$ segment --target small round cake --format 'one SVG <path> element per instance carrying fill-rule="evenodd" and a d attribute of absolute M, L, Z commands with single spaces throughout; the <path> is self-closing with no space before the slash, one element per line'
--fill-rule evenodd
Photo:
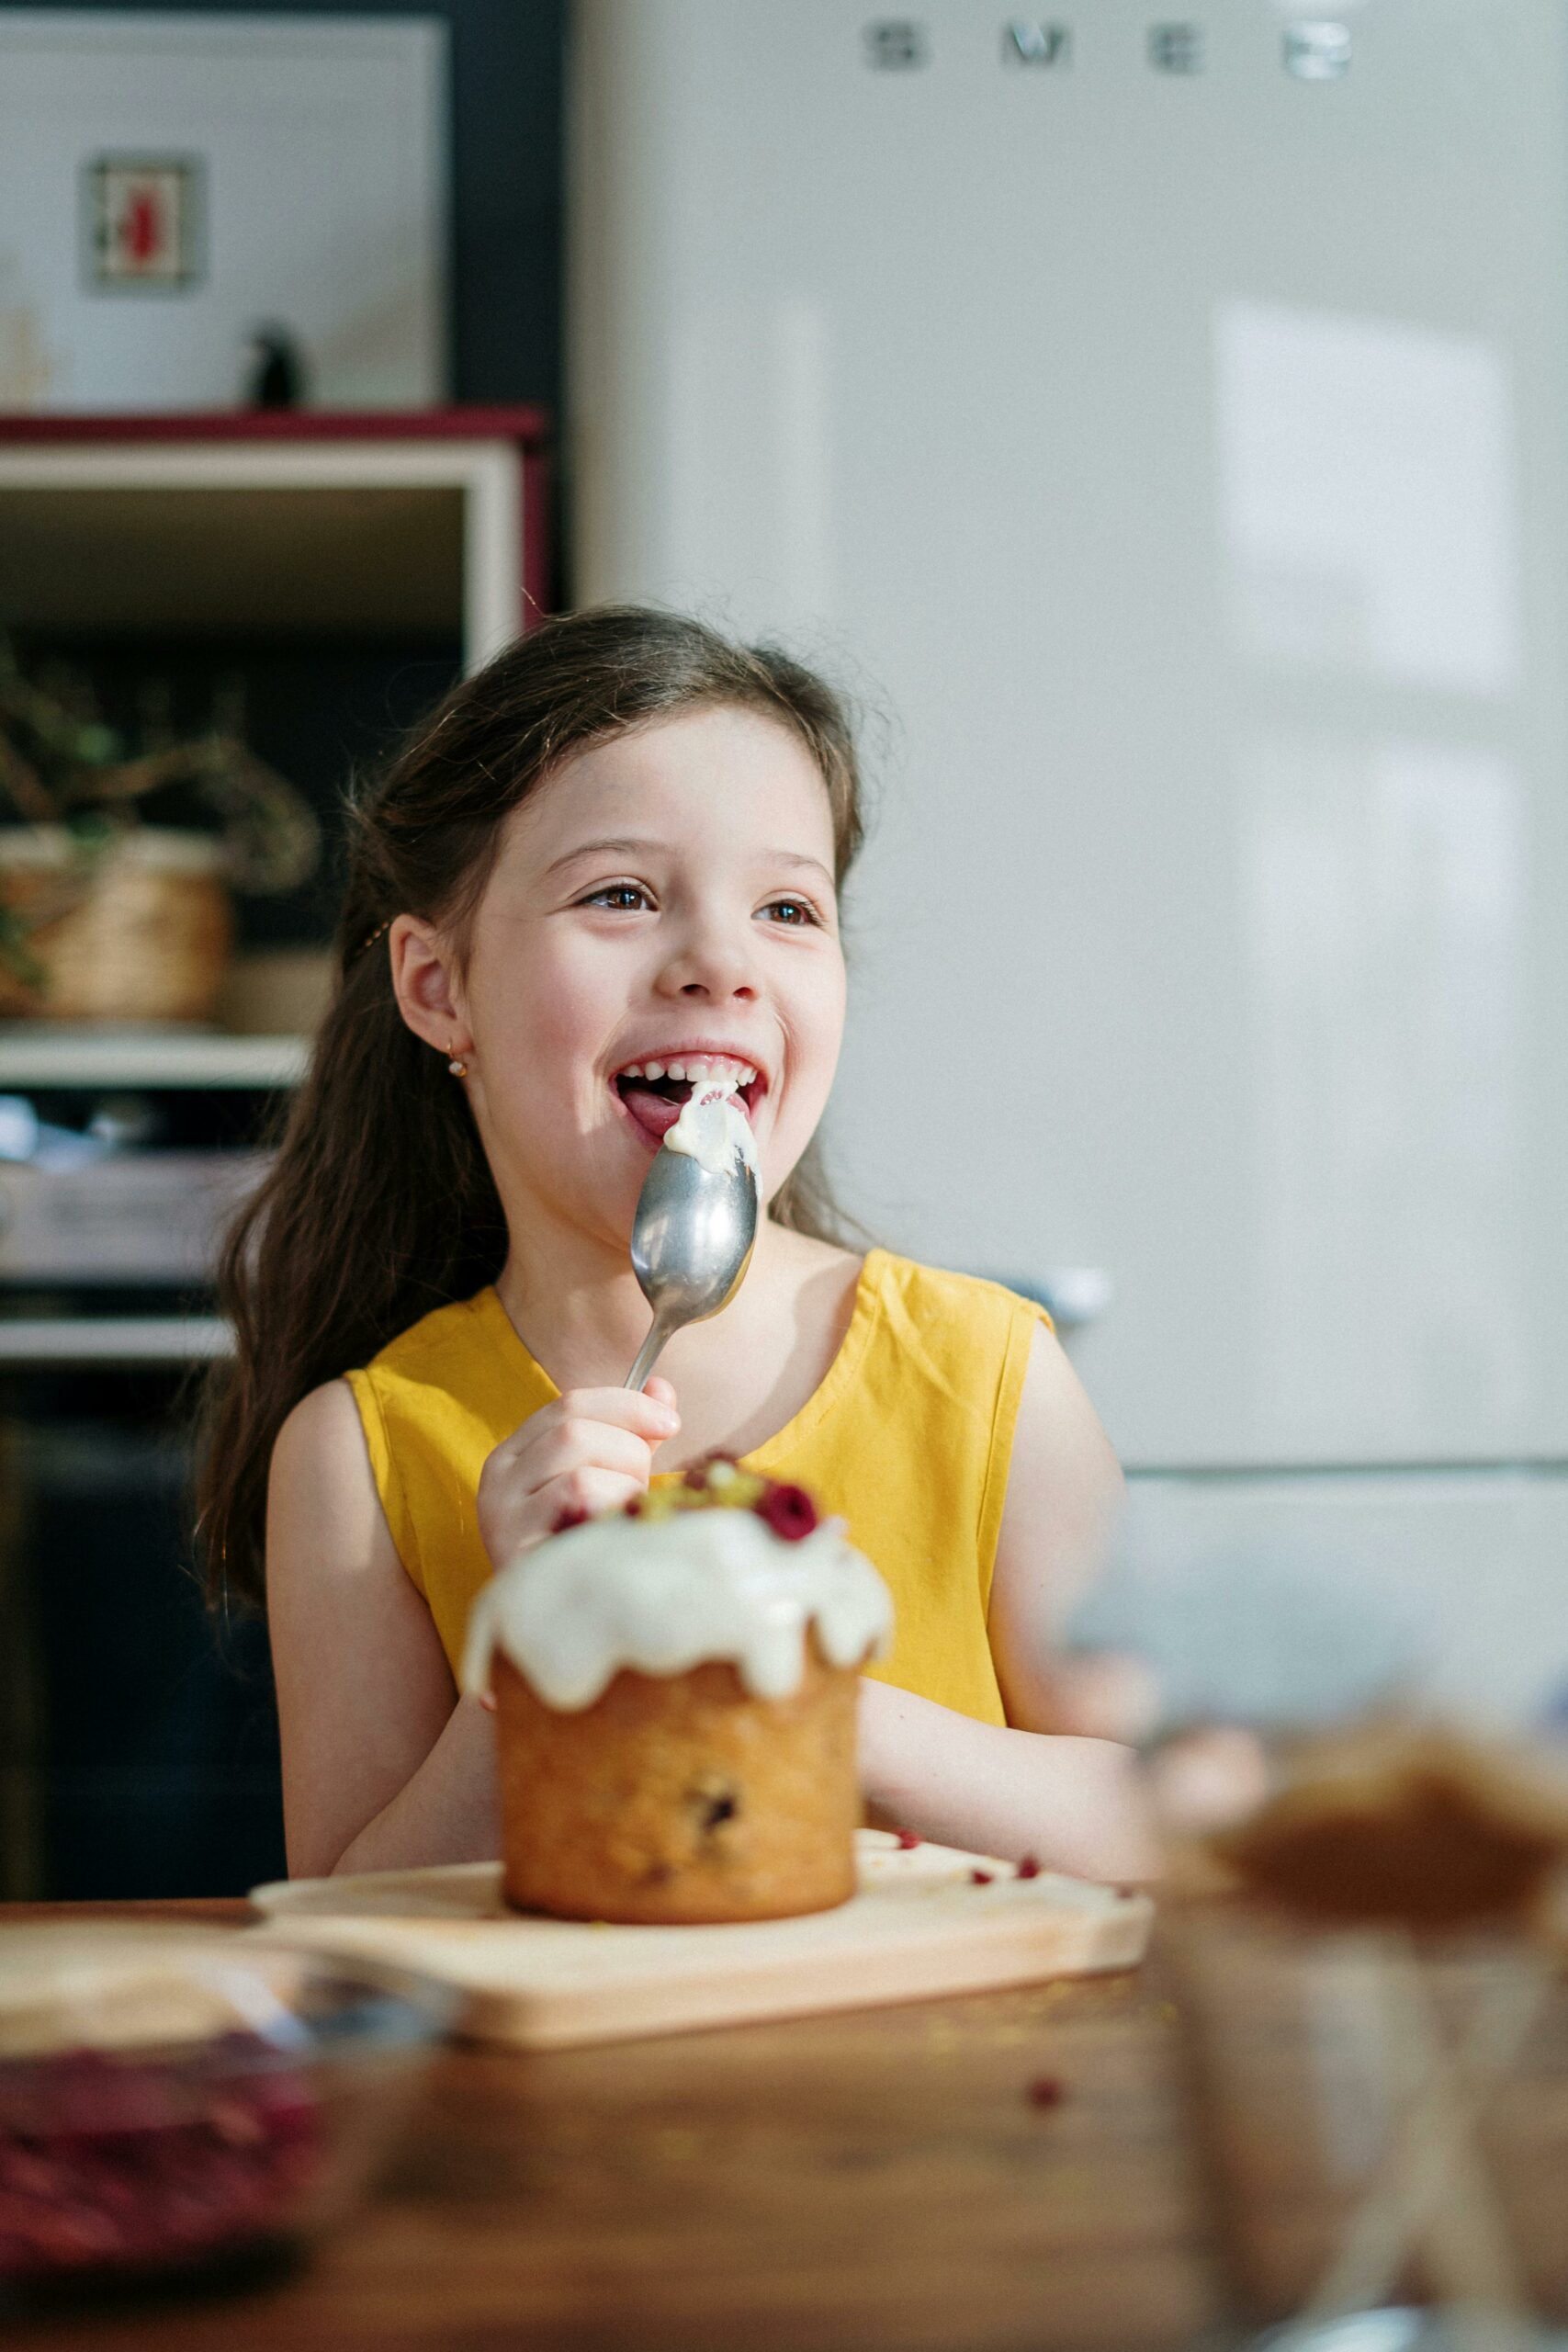
<path fill-rule="evenodd" d="M 464 1686 L 495 1694 L 506 1899 L 515 1907 L 574 1918 L 667 1925 L 761 1919 L 829 1908 L 853 1894 L 860 1801 L 854 1750 L 858 1674 L 891 1636 L 892 1601 L 879 1575 L 801 1488 L 770 1482 L 721 1458 L 616 1511 L 565 1528 L 500 1572 L 478 1597 L 468 1628 Z"/>

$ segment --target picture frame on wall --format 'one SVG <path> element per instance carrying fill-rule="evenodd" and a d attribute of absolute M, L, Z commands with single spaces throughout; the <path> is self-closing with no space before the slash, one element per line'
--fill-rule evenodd
<path fill-rule="evenodd" d="M 95 155 L 84 165 L 81 183 L 83 277 L 87 289 L 99 294 L 176 295 L 192 289 L 205 276 L 206 211 L 206 166 L 203 157 L 191 153 L 146 154 L 110 153 Z"/>

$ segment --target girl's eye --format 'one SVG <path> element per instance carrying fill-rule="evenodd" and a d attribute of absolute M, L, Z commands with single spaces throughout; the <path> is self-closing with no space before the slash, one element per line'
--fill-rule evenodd
<path fill-rule="evenodd" d="M 591 894 L 581 902 L 587 905 L 609 907 L 615 910 L 634 910 L 649 903 L 647 891 L 639 885 L 619 884 L 605 887 Z"/>
<path fill-rule="evenodd" d="M 819 916 L 807 901 L 784 899 L 772 902 L 762 910 L 788 927 L 803 927 L 819 923 Z"/>

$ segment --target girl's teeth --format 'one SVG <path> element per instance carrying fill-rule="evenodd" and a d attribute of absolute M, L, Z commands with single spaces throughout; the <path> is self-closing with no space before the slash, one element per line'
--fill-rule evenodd
<path fill-rule="evenodd" d="M 664 1064 L 653 1059 L 640 1065 L 628 1066 L 622 1075 L 625 1079 L 655 1081 L 666 1077 L 678 1081 L 694 1083 L 716 1080 L 739 1087 L 755 1083 L 759 1074 L 750 1065 L 716 1065 L 709 1058 L 694 1059 Z"/>

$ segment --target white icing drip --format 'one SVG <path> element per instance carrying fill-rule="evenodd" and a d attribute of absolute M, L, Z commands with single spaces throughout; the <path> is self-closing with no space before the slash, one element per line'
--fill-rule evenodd
<path fill-rule="evenodd" d="M 840 1521 L 828 1521 L 797 1544 L 781 1540 L 750 1510 L 691 1510 L 654 1522 L 607 1517 L 571 1530 L 521 1555 L 480 1590 L 470 1616 L 462 1675 L 466 1691 L 489 1691 L 491 1654 L 498 1645 L 550 1707 L 568 1713 L 591 1706 L 622 1668 L 671 1677 L 712 1659 L 731 1661 L 753 1697 L 780 1699 L 797 1690 L 804 1670 L 806 1629 L 814 1625 L 824 1656 L 835 1666 L 853 1668 L 886 1648 L 892 1633 L 892 1600 L 878 1572 L 844 1539 Z"/>
<path fill-rule="evenodd" d="M 729 1172 L 736 1153 L 755 1176 L 758 1166 L 754 1135 L 749 1119 L 733 1100 L 738 1081 L 732 1077 L 698 1079 L 675 1124 L 665 1133 L 661 1148 L 689 1155 L 710 1172 L 719 1176 Z"/>

